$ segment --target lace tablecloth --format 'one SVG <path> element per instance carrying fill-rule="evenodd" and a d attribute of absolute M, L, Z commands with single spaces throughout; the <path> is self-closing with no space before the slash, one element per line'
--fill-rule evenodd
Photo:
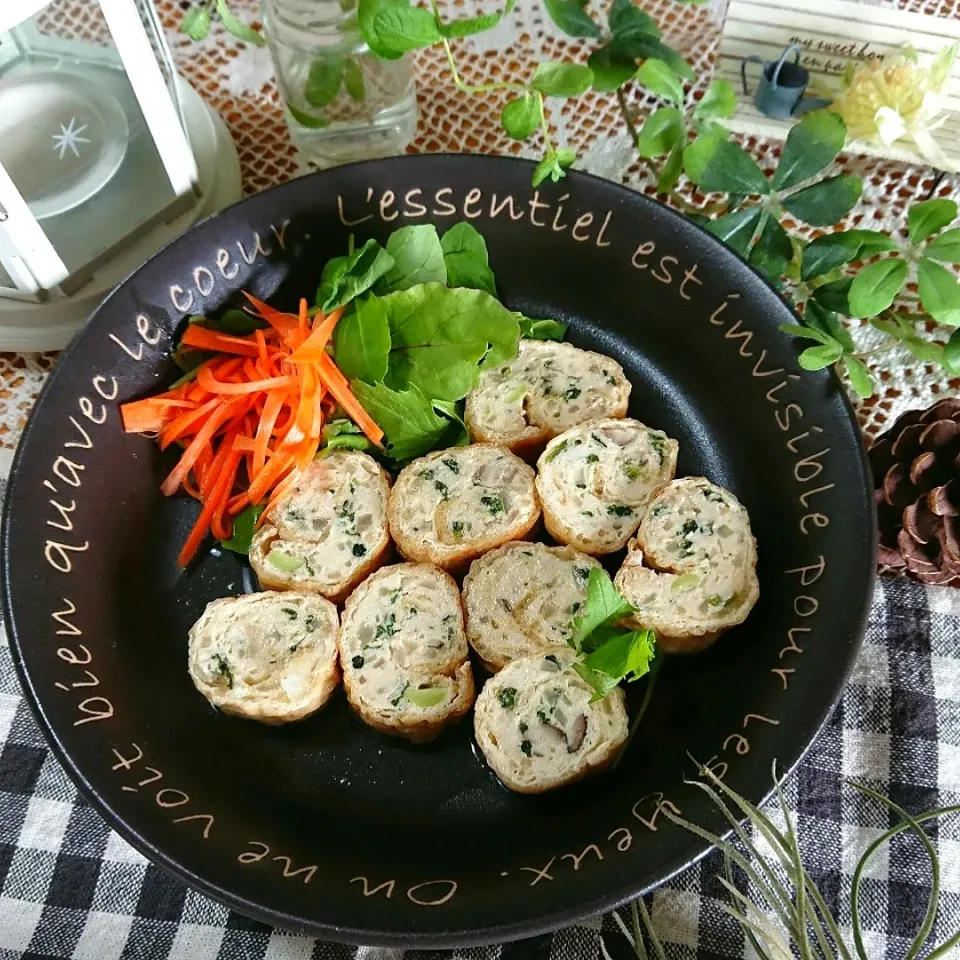
<path fill-rule="evenodd" d="M 181 72 L 226 120 L 237 146 L 248 194 L 296 176 L 299 165 L 285 126 L 267 49 L 242 45 L 216 26 L 207 39 L 198 45 L 172 30 L 182 13 L 179 0 L 155 0 L 165 22 L 170 28 L 170 41 Z M 509 139 L 499 125 L 500 103 L 496 98 L 472 98 L 455 90 L 441 50 L 427 50 L 416 55 L 420 124 L 411 152 L 457 151 L 537 156 L 536 137 L 524 143 Z M 494 30 L 458 43 L 457 54 L 466 82 L 523 77 L 540 60 L 569 58 L 577 54 L 577 45 L 566 40 L 548 19 L 539 0 L 520 0 L 512 14 Z M 553 102 L 551 117 L 559 140 L 573 146 L 581 156 L 580 168 L 650 193 L 654 191 L 638 162 L 612 96 L 589 95 L 575 100 Z M 926 196 L 935 183 L 932 170 L 847 155 L 839 165 L 865 178 L 863 201 L 850 217 L 850 225 L 893 230 L 904 224 L 907 205 Z M 866 434 L 873 437 L 904 410 L 925 407 L 943 393 L 960 390 L 960 380 L 947 382 L 942 370 L 902 352 L 884 355 L 878 395 L 857 405 Z M 641 0 L 641 4 L 662 23 L 667 41 L 685 53 L 705 84 L 709 76 L 726 0 L 699 7 L 670 0 Z M 14 448 L 27 413 L 57 354 L 0 354 L 0 447 Z M 875 3 L 951 18 L 960 17 L 960 0 L 871 0 Z M 498 5 L 490 0 L 440 0 L 441 10 L 461 17 Z M 750 139 L 751 150 L 765 168 L 772 169 L 780 152 L 777 142 Z M 233 0 L 232 8 L 248 19 L 255 19 L 260 0 Z M 938 194 L 956 194 L 958 180 L 952 177 L 939 186 Z"/>

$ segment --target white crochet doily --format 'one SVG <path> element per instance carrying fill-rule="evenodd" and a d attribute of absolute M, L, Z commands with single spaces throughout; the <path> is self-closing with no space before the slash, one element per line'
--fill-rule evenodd
<path fill-rule="evenodd" d="M 203 43 L 194 44 L 172 29 L 183 11 L 177 0 L 157 0 L 180 71 L 223 116 L 236 141 L 248 194 L 297 175 L 297 158 L 288 138 L 266 50 L 241 45 L 217 26 Z M 537 145 L 510 140 L 499 126 L 500 101 L 495 94 L 486 100 L 459 94 L 451 83 L 441 51 L 427 50 L 415 58 L 421 124 L 410 152 L 457 151 L 536 156 Z M 458 43 L 456 53 L 466 81 L 523 77 L 540 60 L 576 57 L 579 45 L 566 41 L 545 15 L 540 0 L 519 0 L 511 16 L 492 32 Z M 643 169 L 636 162 L 612 96 L 587 96 L 553 109 L 551 119 L 559 139 L 579 150 L 582 169 L 653 193 Z M 870 159 L 845 156 L 838 165 L 866 178 L 863 202 L 850 217 L 850 225 L 892 230 L 905 223 L 905 206 L 926 197 L 934 182 L 932 170 Z M 857 405 L 863 429 L 872 438 L 904 410 L 926 407 L 939 396 L 959 391 L 960 380 L 947 381 L 942 371 L 900 352 L 884 354 L 878 395 Z M 667 41 L 684 52 L 702 78 L 708 79 L 725 3 L 721 0 L 700 7 L 668 0 L 638 0 L 664 27 Z M 56 354 L 0 354 L 0 447 L 14 447 L 36 393 L 56 359 Z M 864 0 L 949 18 L 960 17 L 960 0 Z M 57 32 L 89 37 L 90 19 L 79 12 L 74 19 L 64 13 L 72 8 L 79 11 L 88 4 L 57 0 Z M 498 0 L 440 0 L 441 10 L 452 17 L 498 7 Z M 748 138 L 749 148 L 765 168 L 772 169 L 779 152 L 778 143 Z M 248 19 L 255 19 L 259 0 L 233 0 L 232 7 Z M 957 178 L 945 180 L 938 193 L 960 196 Z M 634 104 L 642 109 L 648 104 L 634 94 Z"/>

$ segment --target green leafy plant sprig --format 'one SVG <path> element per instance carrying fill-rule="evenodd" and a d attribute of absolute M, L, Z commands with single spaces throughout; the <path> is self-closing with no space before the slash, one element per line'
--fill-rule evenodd
<path fill-rule="evenodd" d="M 180 28 L 191 40 L 200 41 L 208 37 L 214 18 L 219 19 L 225 29 L 242 42 L 257 46 L 264 46 L 265 40 L 261 33 L 235 15 L 231 10 L 226 0 L 204 0 L 186 11 L 181 21 Z"/>
<path fill-rule="evenodd" d="M 897 835 L 908 831 L 919 841 L 929 861 L 931 893 L 920 926 L 905 956 L 910 960 L 919 957 L 933 931 L 940 905 L 941 865 L 935 846 L 922 825 L 927 821 L 960 812 L 960 806 L 949 806 L 913 815 L 874 790 L 850 781 L 848 785 L 895 815 L 897 822 L 869 844 L 855 867 L 850 892 L 852 946 L 826 904 L 826 900 L 803 863 L 796 828 L 774 768 L 773 776 L 784 827 L 777 827 L 772 818 L 730 788 L 708 768 L 700 768 L 701 780 L 692 782 L 705 793 L 730 826 L 734 837 L 727 840 L 677 815 L 668 806 L 661 809 L 665 818 L 714 845 L 723 854 L 724 876 L 719 879 L 731 900 L 720 907 L 737 921 L 760 960 L 871 960 L 865 946 L 860 903 L 864 877 L 872 860 Z M 622 934 L 628 939 L 638 960 L 668 960 L 645 902 L 641 898 L 629 905 L 630 925 L 616 911 L 612 916 Z M 926 960 L 950 956 L 960 941 L 960 932 L 925 953 Z M 734 866 L 750 881 L 749 896 L 740 889 L 734 877 Z M 603 957 L 610 960 L 606 945 L 602 944 Z M 762 852 L 758 841 L 762 841 L 769 852 Z"/>

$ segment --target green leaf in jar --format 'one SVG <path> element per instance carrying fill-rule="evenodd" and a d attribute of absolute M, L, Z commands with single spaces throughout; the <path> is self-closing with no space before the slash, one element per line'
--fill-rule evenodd
<path fill-rule="evenodd" d="M 362 68 L 358 59 L 350 57 L 346 60 L 343 73 L 343 82 L 349 96 L 357 103 L 366 101 L 366 88 Z"/>
<path fill-rule="evenodd" d="M 314 116 L 298 107 L 289 101 L 286 101 L 285 105 L 289 113 L 298 124 L 309 129 L 321 129 L 329 125 L 329 121 L 321 117 Z"/>
<path fill-rule="evenodd" d="M 339 92 L 342 82 L 346 62 L 344 57 L 338 56 L 317 58 L 310 66 L 304 90 L 304 97 L 309 104 L 316 108 L 323 108 L 332 102 Z"/>

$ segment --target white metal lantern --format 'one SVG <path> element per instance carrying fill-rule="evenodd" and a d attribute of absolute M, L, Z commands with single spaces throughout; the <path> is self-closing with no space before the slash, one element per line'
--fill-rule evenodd
<path fill-rule="evenodd" d="M 159 223 L 170 221 L 198 202 L 198 168 L 185 127 L 171 56 L 151 0 L 0 0 L 0 297 L 39 300 L 73 294 L 91 279 L 95 271 L 124 247 Z"/>

